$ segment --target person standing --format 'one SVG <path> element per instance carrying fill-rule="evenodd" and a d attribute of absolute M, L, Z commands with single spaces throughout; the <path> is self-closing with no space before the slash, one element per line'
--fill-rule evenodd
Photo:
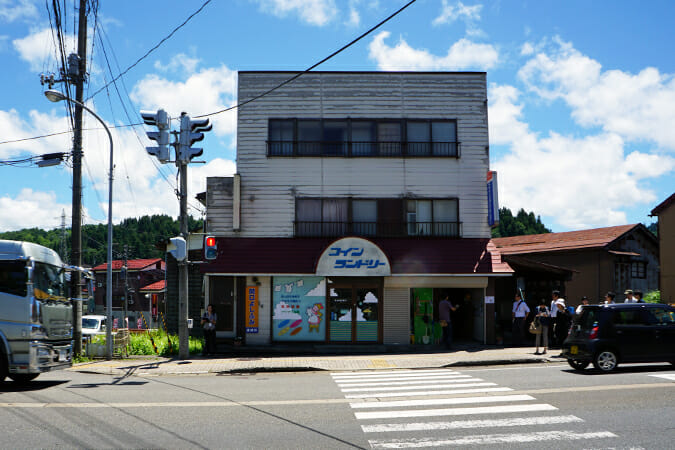
<path fill-rule="evenodd" d="M 633 290 L 629 289 L 627 289 L 624 293 L 624 294 L 626 297 L 624 301 L 624 303 L 637 303 L 637 299 L 634 297 L 634 293 Z"/>
<path fill-rule="evenodd" d="M 604 304 L 614 304 L 615 302 L 614 300 L 616 295 L 615 293 L 610 291 L 606 294 Z"/>
<path fill-rule="evenodd" d="M 551 295 L 552 299 L 550 307 L 550 314 L 549 337 L 552 344 L 551 349 L 553 346 L 557 346 L 558 338 L 556 333 L 557 323 L 558 318 L 557 317 L 559 309 L 557 305 L 561 301 L 564 307 L 565 300 L 560 297 L 560 291 L 556 290 L 553 290 Z"/>
<path fill-rule="evenodd" d="M 202 355 L 212 355 L 216 353 L 216 349 L 215 340 L 217 316 L 211 304 L 209 304 L 206 311 L 203 316 L 201 322 L 203 327 L 205 343 Z"/>
<path fill-rule="evenodd" d="M 522 345 L 524 326 L 526 317 L 530 312 L 529 308 L 522 298 L 520 292 L 515 293 L 515 299 L 513 303 L 512 314 L 512 324 L 513 346 L 518 347 Z"/>
<path fill-rule="evenodd" d="M 562 348 L 563 343 L 567 336 L 571 325 L 572 318 L 571 314 L 567 308 L 565 304 L 564 299 L 559 299 L 556 303 L 557 310 L 556 321 L 556 330 L 555 334 L 556 338 L 556 345 L 560 348 Z"/>
<path fill-rule="evenodd" d="M 550 321 L 550 313 L 548 309 L 545 304 L 545 299 L 542 299 L 540 303 L 535 312 L 536 312 L 535 320 L 538 320 L 541 326 L 541 333 L 536 334 L 535 342 L 536 348 L 535 355 L 546 354 L 548 345 L 548 332 Z M 540 353 L 539 350 L 540 343 L 544 344 L 543 345 L 543 352 Z"/>
<path fill-rule="evenodd" d="M 642 291 L 638 290 L 635 290 L 633 294 L 636 301 L 636 303 L 645 303 L 645 301 L 643 299 L 643 295 Z"/>
<path fill-rule="evenodd" d="M 450 349 L 452 344 L 452 324 L 451 320 L 450 313 L 456 311 L 459 306 L 453 306 L 449 300 L 447 294 L 439 304 L 439 318 L 440 324 L 442 328 L 442 336 L 443 342 L 448 350 Z"/>
<path fill-rule="evenodd" d="M 581 304 L 579 305 L 578 306 L 575 311 L 575 314 L 579 315 L 582 311 L 584 306 L 587 306 L 589 303 L 589 301 L 587 297 L 585 296 L 583 296 L 581 300 Z"/>

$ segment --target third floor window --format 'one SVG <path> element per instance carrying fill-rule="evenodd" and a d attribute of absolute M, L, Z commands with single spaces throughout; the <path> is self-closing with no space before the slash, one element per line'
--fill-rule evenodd
<path fill-rule="evenodd" d="M 328 156 L 353 157 L 459 157 L 459 143 L 457 139 L 457 124 L 455 120 L 383 119 L 379 120 L 351 119 L 269 119 L 268 156 Z"/>

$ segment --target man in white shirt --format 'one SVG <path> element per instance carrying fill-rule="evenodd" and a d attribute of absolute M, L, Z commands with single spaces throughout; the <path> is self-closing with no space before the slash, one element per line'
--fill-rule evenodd
<path fill-rule="evenodd" d="M 624 301 L 624 303 L 637 303 L 637 299 L 635 298 L 633 294 L 633 290 L 629 289 L 627 289 L 624 293 L 624 294 L 626 297 Z"/>
<path fill-rule="evenodd" d="M 552 345 L 548 348 L 553 348 L 558 345 L 558 333 L 556 333 L 557 324 L 558 320 L 557 316 L 558 314 L 558 304 L 562 304 L 563 307 L 565 307 L 565 299 L 560 297 L 560 291 L 556 290 L 552 290 L 552 299 L 550 308 L 550 312 L 551 322 L 549 328 L 550 339 L 549 340 Z"/>
<path fill-rule="evenodd" d="M 530 311 L 529 307 L 522 298 L 518 291 L 515 295 L 515 301 L 513 302 L 512 315 L 513 324 L 512 328 L 513 338 L 513 346 L 517 347 L 522 345 L 523 336 L 525 320 Z"/>

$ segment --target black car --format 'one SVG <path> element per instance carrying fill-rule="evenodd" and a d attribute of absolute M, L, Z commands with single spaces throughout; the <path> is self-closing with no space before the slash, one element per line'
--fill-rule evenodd
<path fill-rule="evenodd" d="M 575 370 L 583 370 L 592 362 L 595 368 L 605 372 L 610 372 L 620 363 L 655 362 L 670 362 L 675 364 L 675 308 L 667 305 L 658 304 L 632 303 L 627 304 L 593 305 L 584 306 L 580 315 L 575 319 L 568 336 L 563 344 L 562 355 Z"/>

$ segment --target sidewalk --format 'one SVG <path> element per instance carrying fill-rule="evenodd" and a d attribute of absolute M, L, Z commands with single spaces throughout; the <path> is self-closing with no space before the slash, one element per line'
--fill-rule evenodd
<path fill-rule="evenodd" d="M 126 376 L 132 375 L 147 376 L 243 373 L 257 372 L 328 371 L 347 371 L 397 369 L 441 368 L 445 367 L 557 362 L 566 360 L 554 357 L 559 354 L 559 350 L 549 350 L 548 355 L 534 355 L 533 347 L 506 348 L 476 345 L 458 345 L 456 350 L 449 352 L 430 352 L 369 354 L 289 356 L 271 356 L 262 352 L 256 356 L 208 357 L 192 356 L 187 360 L 182 360 L 149 356 L 141 356 L 122 359 L 76 364 L 69 370 L 85 373 L 93 373 Z"/>

